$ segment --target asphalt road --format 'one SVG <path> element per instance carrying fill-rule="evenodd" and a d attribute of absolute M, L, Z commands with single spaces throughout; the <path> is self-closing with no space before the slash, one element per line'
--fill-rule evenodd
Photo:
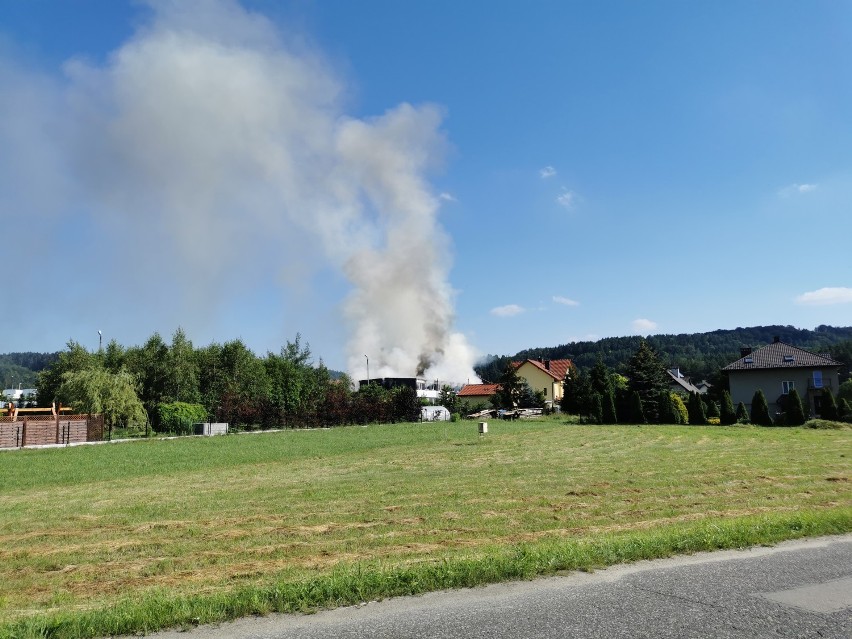
<path fill-rule="evenodd" d="M 365 639 L 429 637 L 434 639 L 453 638 L 640 638 L 644 637 L 701 638 L 811 637 L 852 639 L 852 534 L 843 536 L 784 543 L 774 547 L 712 553 L 619 566 L 602 571 L 401 598 L 307 615 L 275 615 L 195 628 L 187 632 L 170 631 L 153 635 L 159 639 L 257 639 L 316 638 Z"/>

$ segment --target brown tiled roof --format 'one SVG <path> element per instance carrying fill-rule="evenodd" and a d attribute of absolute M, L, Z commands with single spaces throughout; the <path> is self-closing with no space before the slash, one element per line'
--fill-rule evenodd
<path fill-rule="evenodd" d="M 457 396 L 461 397 L 472 396 L 489 396 L 494 394 L 499 390 L 500 386 L 497 384 L 467 384 L 458 392 Z"/>
<path fill-rule="evenodd" d="M 740 358 L 722 369 L 724 371 L 731 371 L 765 369 L 800 368 L 808 368 L 840 366 L 843 364 L 826 355 L 818 354 L 778 341 L 755 350 L 751 353 Z"/>
<path fill-rule="evenodd" d="M 552 377 L 557 381 L 563 381 L 571 364 L 571 360 L 567 359 L 560 359 L 540 361 L 536 359 L 529 359 L 512 363 L 517 369 L 526 363 L 531 364 Z"/>

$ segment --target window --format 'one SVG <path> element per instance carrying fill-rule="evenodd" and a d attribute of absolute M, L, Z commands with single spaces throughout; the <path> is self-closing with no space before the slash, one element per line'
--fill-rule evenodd
<path fill-rule="evenodd" d="M 793 363 L 795 360 L 793 356 L 791 355 L 784 355 L 783 358 L 784 363 Z"/>
<path fill-rule="evenodd" d="M 754 362 L 754 361 L 753 357 L 747 357 L 744 359 L 744 363 L 747 364 L 753 364 Z"/>
<path fill-rule="evenodd" d="M 783 381 L 782 384 L 782 394 L 786 395 L 790 393 L 789 392 L 795 388 L 795 385 L 793 381 Z"/>
<path fill-rule="evenodd" d="M 543 392 L 543 393 L 546 398 L 547 394 L 547 387 L 544 387 Z"/>
<path fill-rule="evenodd" d="M 813 371 L 813 388 L 818 389 L 823 388 L 823 384 L 822 371 Z"/>

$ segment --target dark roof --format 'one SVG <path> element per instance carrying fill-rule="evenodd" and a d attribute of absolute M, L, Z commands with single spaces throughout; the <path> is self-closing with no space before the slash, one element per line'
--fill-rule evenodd
<path fill-rule="evenodd" d="M 512 363 L 517 369 L 525 364 L 529 363 L 552 377 L 557 381 L 563 381 L 571 364 L 571 360 L 567 359 L 541 360 L 531 359 Z"/>
<path fill-rule="evenodd" d="M 499 384 L 466 384 L 458 393 L 458 397 L 473 396 L 487 396 L 494 395 L 499 389 Z"/>
<path fill-rule="evenodd" d="M 730 371 L 768 369 L 799 368 L 839 367 L 843 364 L 826 355 L 813 353 L 803 349 L 778 341 L 755 350 L 723 368 L 722 371 Z"/>
<path fill-rule="evenodd" d="M 667 373 L 671 379 L 670 384 L 672 383 L 676 384 L 684 390 L 690 393 L 697 393 L 701 391 L 695 386 L 688 380 L 681 375 L 676 375 L 670 370 L 666 370 Z"/>

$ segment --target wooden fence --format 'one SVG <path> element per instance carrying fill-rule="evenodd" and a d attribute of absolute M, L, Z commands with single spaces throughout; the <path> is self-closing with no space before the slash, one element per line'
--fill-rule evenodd
<path fill-rule="evenodd" d="M 55 444 L 66 444 L 102 440 L 104 435 L 104 424 L 103 415 L 61 415 L 38 415 L 23 417 L 0 416 L 0 448 L 7 448 Z"/>

